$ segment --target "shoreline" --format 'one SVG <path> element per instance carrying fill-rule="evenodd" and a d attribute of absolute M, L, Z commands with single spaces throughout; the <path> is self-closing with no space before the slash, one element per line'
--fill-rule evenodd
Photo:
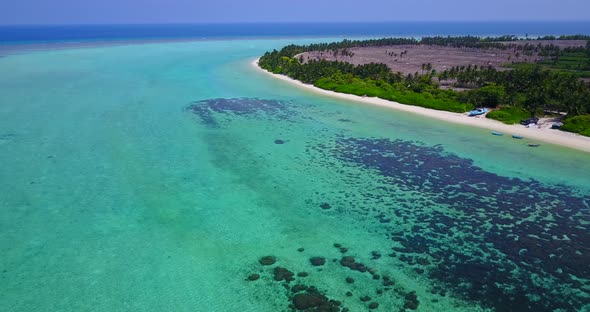
<path fill-rule="evenodd" d="M 259 57 L 251 62 L 251 65 L 260 71 L 273 77 L 289 83 L 297 87 L 319 94 L 336 98 L 343 99 L 360 103 L 384 107 L 428 117 L 439 120 L 452 123 L 476 127 L 494 131 L 502 132 L 505 136 L 515 135 L 524 136 L 524 141 L 529 140 L 538 141 L 571 148 L 585 152 L 590 153 L 590 138 L 573 133 L 547 128 L 527 128 L 521 125 L 510 125 L 494 120 L 483 117 L 469 117 L 464 114 L 435 110 L 417 106 L 403 104 L 374 97 L 365 97 L 326 90 L 296 80 L 284 75 L 276 74 L 270 72 L 258 66 Z"/>

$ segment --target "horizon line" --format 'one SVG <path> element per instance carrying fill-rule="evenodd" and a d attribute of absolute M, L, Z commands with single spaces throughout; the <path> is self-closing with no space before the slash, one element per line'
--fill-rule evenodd
<path fill-rule="evenodd" d="M 490 23 L 507 22 L 530 23 L 590 23 L 590 19 L 586 20 L 526 20 L 508 19 L 506 20 L 415 20 L 393 21 L 320 21 L 244 21 L 230 22 L 156 22 L 152 23 L 148 22 L 109 23 L 10 23 L 4 24 L 0 23 L 0 27 L 11 26 L 149 26 L 161 25 L 164 26 L 187 25 L 242 25 L 246 24 L 251 25 L 258 25 L 271 24 L 275 25 L 300 24 L 368 24 L 399 23 Z"/>

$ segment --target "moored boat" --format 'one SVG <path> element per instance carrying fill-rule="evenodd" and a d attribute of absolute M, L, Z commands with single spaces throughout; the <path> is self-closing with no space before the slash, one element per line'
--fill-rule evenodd
<path fill-rule="evenodd" d="M 488 112 L 488 109 L 486 108 L 479 108 L 474 110 L 473 110 L 468 113 L 468 116 L 475 116 L 484 114 Z"/>
<path fill-rule="evenodd" d="M 528 143 L 528 146 L 531 147 L 538 147 L 541 145 L 537 143 Z"/>
<path fill-rule="evenodd" d="M 521 120 L 520 124 L 526 126 L 530 125 L 531 124 L 537 124 L 539 120 L 539 118 L 531 117 L 531 118 L 523 120 Z"/>
<path fill-rule="evenodd" d="M 560 129 L 563 125 L 563 123 L 559 122 L 555 122 L 557 123 L 553 123 L 551 129 Z"/>
<path fill-rule="evenodd" d="M 517 135 L 512 135 L 512 138 L 517 139 L 523 139 L 523 136 Z"/>
<path fill-rule="evenodd" d="M 492 134 L 498 136 L 503 136 L 504 134 L 500 132 L 493 131 Z"/>

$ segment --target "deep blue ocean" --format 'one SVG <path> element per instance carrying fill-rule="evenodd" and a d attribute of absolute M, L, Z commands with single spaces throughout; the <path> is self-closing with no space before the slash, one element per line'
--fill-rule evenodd
<path fill-rule="evenodd" d="M 590 22 L 577 22 L 409 22 L 365 23 L 294 23 L 208 24 L 178 24 L 156 25 L 28 25 L 0 26 L 0 44 L 96 41 L 133 40 L 202 39 L 257 37 L 255 38 L 274 37 L 324 37 L 328 36 L 345 37 L 390 36 L 411 36 L 415 37 L 433 35 L 509 35 L 526 36 L 575 34 L 590 34 Z"/>

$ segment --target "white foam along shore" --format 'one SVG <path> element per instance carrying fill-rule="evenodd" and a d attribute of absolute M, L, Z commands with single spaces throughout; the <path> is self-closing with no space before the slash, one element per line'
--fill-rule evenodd
<path fill-rule="evenodd" d="M 421 115 L 448 122 L 477 127 L 503 133 L 508 136 L 513 135 L 518 135 L 523 137 L 528 142 L 540 141 L 567 147 L 590 153 L 590 138 L 573 133 L 551 129 L 547 126 L 539 128 L 527 128 L 521 125 L 508 125 L 492 119 L 488 119 L 482 116 L 474 117 L 469 117 L 465 114 L 430 109 L 417 106 L 403 104 L 374 97 L 365 97 L 326 90 L 307 84 L 301 82 L 284 75 L 275 74 L 263 69 L 258 66 L 258 58 L 251 63 L 255 68 L 278 79 L 282 80 L 304 89 L 320 94 L 333 97 L 367 104 L 380 106 Z"/>

